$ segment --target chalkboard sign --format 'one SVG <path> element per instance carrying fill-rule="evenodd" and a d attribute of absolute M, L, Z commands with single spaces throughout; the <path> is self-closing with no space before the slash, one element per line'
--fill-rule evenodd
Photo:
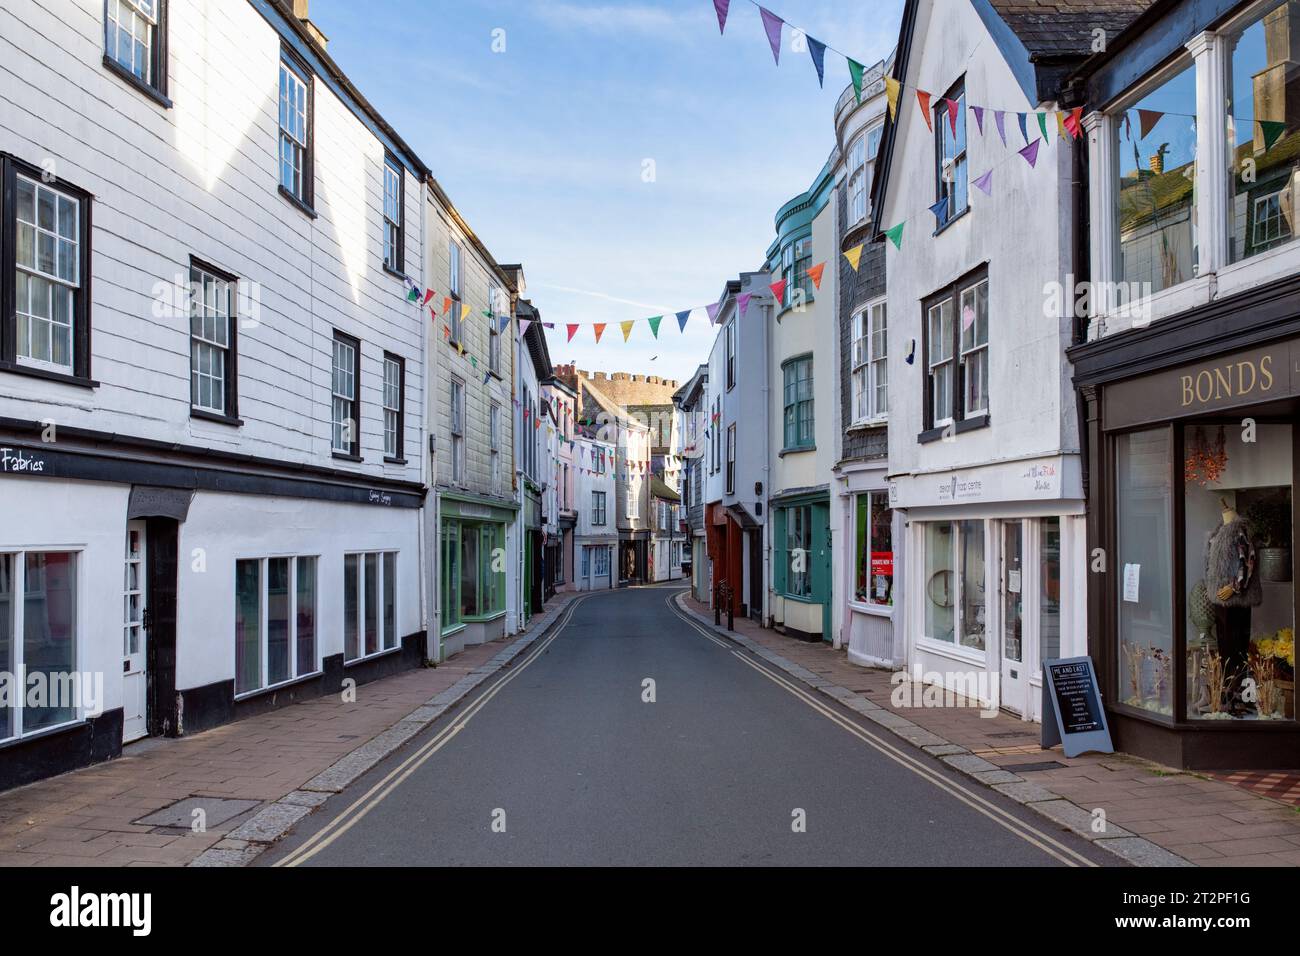
<path fill-rule="evenodd" d="M 1076 658 L 1047 660 L 1043 662 L 1042 743 L 1045 749 L 1061 743 L 1066 757 L 1073 757 L 1089 751 L 1113 753 L 1114 749 L 1106 722 L 1092 660 L 1089 656 Z"/>

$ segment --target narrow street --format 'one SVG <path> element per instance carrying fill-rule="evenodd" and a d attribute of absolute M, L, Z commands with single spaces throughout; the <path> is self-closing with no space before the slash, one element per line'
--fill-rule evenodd
<path fill-rule="evenodd" d="M 1116 859 L 984 788 L 972 788 L 942 764 L 878 732 L 684 619 L 670 602 L 678 588 L 661 587 L 596 593 L 574 604 L 567 622 L 476 695 L 312 815 L 258 862 L 262 865 L 992 865 L 1006 866 L 1115 865 Z M 654 702 L 643 700 L 646 679 L 653 680 Z M 796 811 L 803 811 L 806 828 L 796 833 Z"/>

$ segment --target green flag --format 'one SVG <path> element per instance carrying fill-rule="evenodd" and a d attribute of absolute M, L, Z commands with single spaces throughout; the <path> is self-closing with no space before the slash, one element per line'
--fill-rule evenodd
<path fill-rule="evenodd" d="M 1271 149 L 1285 131 L 1286 124 L 1284 122 L 1268 121 L 1259 121 L 1266 151 Z"/>
<path fill-rule="evenodd" d="M 854 88 L 856 101 L 860 103 L 861 99 L 862 85 L 864 70 L 863 64 L 857 62 L 850 58 L 846 57 Z"/>
<path fill-rule="evenodd" d="M 663 316 L 657 316 L 646 319 L 648 322 L 652 330 L 654 337 L 657 338 L 660 324 Z"/>
<path fill-rule="evenodd" d="M 901 241 L 904 228 L 905 222 L 904 221 L 885 231 L 884 235 L 892 242 L 894 243 L 897 249 L 901 250 Z"/>
<path fill-rule="evenodd" d="M 1047 115 L 1041 112 L 1036 114 L 1044 142 L 1047 143 L 1048 139 L 1046 121 L 1047 123 Z"/>

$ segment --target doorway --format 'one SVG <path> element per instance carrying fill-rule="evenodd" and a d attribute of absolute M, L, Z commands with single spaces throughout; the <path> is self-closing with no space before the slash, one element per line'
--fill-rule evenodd
<path fill-rule="evenodd" d="M 145 521 L 145 646 L 144 656 L 146 684 L 145 714 L 147 733 L 153 736 L 178 736 L 182 729 L 179 724 L 176 697 L 176 662 L 179 524 L 174 518 L 152 517 Z"/>
<path fill-rule="evenodd" d="M 1003 523 L 1001 574 L 1001 651 L 1000 700 L 1001 706 L 1023 716 L 1027 713 L 1027 694 L 1028 678 L 1025 655 L 1025 600 L 1024 521 L 1013 520 Z"/>
<path fill-rule="evenodd" d="M 148 608 L 146 601 L 148 579 L 147 526 L 144 520 L 129 520 L 127 527 L 125 543 L 123 596 L 124 619 L 123 628 L 123 745 L 148 735 L 148 681 L 147 674 Z"/>

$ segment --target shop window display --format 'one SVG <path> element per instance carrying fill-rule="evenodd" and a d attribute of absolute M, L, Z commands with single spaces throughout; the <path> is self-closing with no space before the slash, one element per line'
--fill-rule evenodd
<path fill-rule="evenodd" d="M 984 520 L 966 520 L 957 522 L 932 522 L 926 524 L 925 553 L 926 569 L 925 602 L 925 635 L 931 639 L 975 650 L 985 650 L 986 605 Z"/>
<path fill-rule="evenodd" d="M 1186 716 L 1190 719 L 1231 719 L 1294 720 L 1294 586 L 1292 582 L 1292 430 L 1289 424 L 1258 424 L 1252 441 L 1244 441 L 1240 424 L 1232 425 L 1190 425 L 1183 428 L 1184 452 L 1186 624 Z"/>

